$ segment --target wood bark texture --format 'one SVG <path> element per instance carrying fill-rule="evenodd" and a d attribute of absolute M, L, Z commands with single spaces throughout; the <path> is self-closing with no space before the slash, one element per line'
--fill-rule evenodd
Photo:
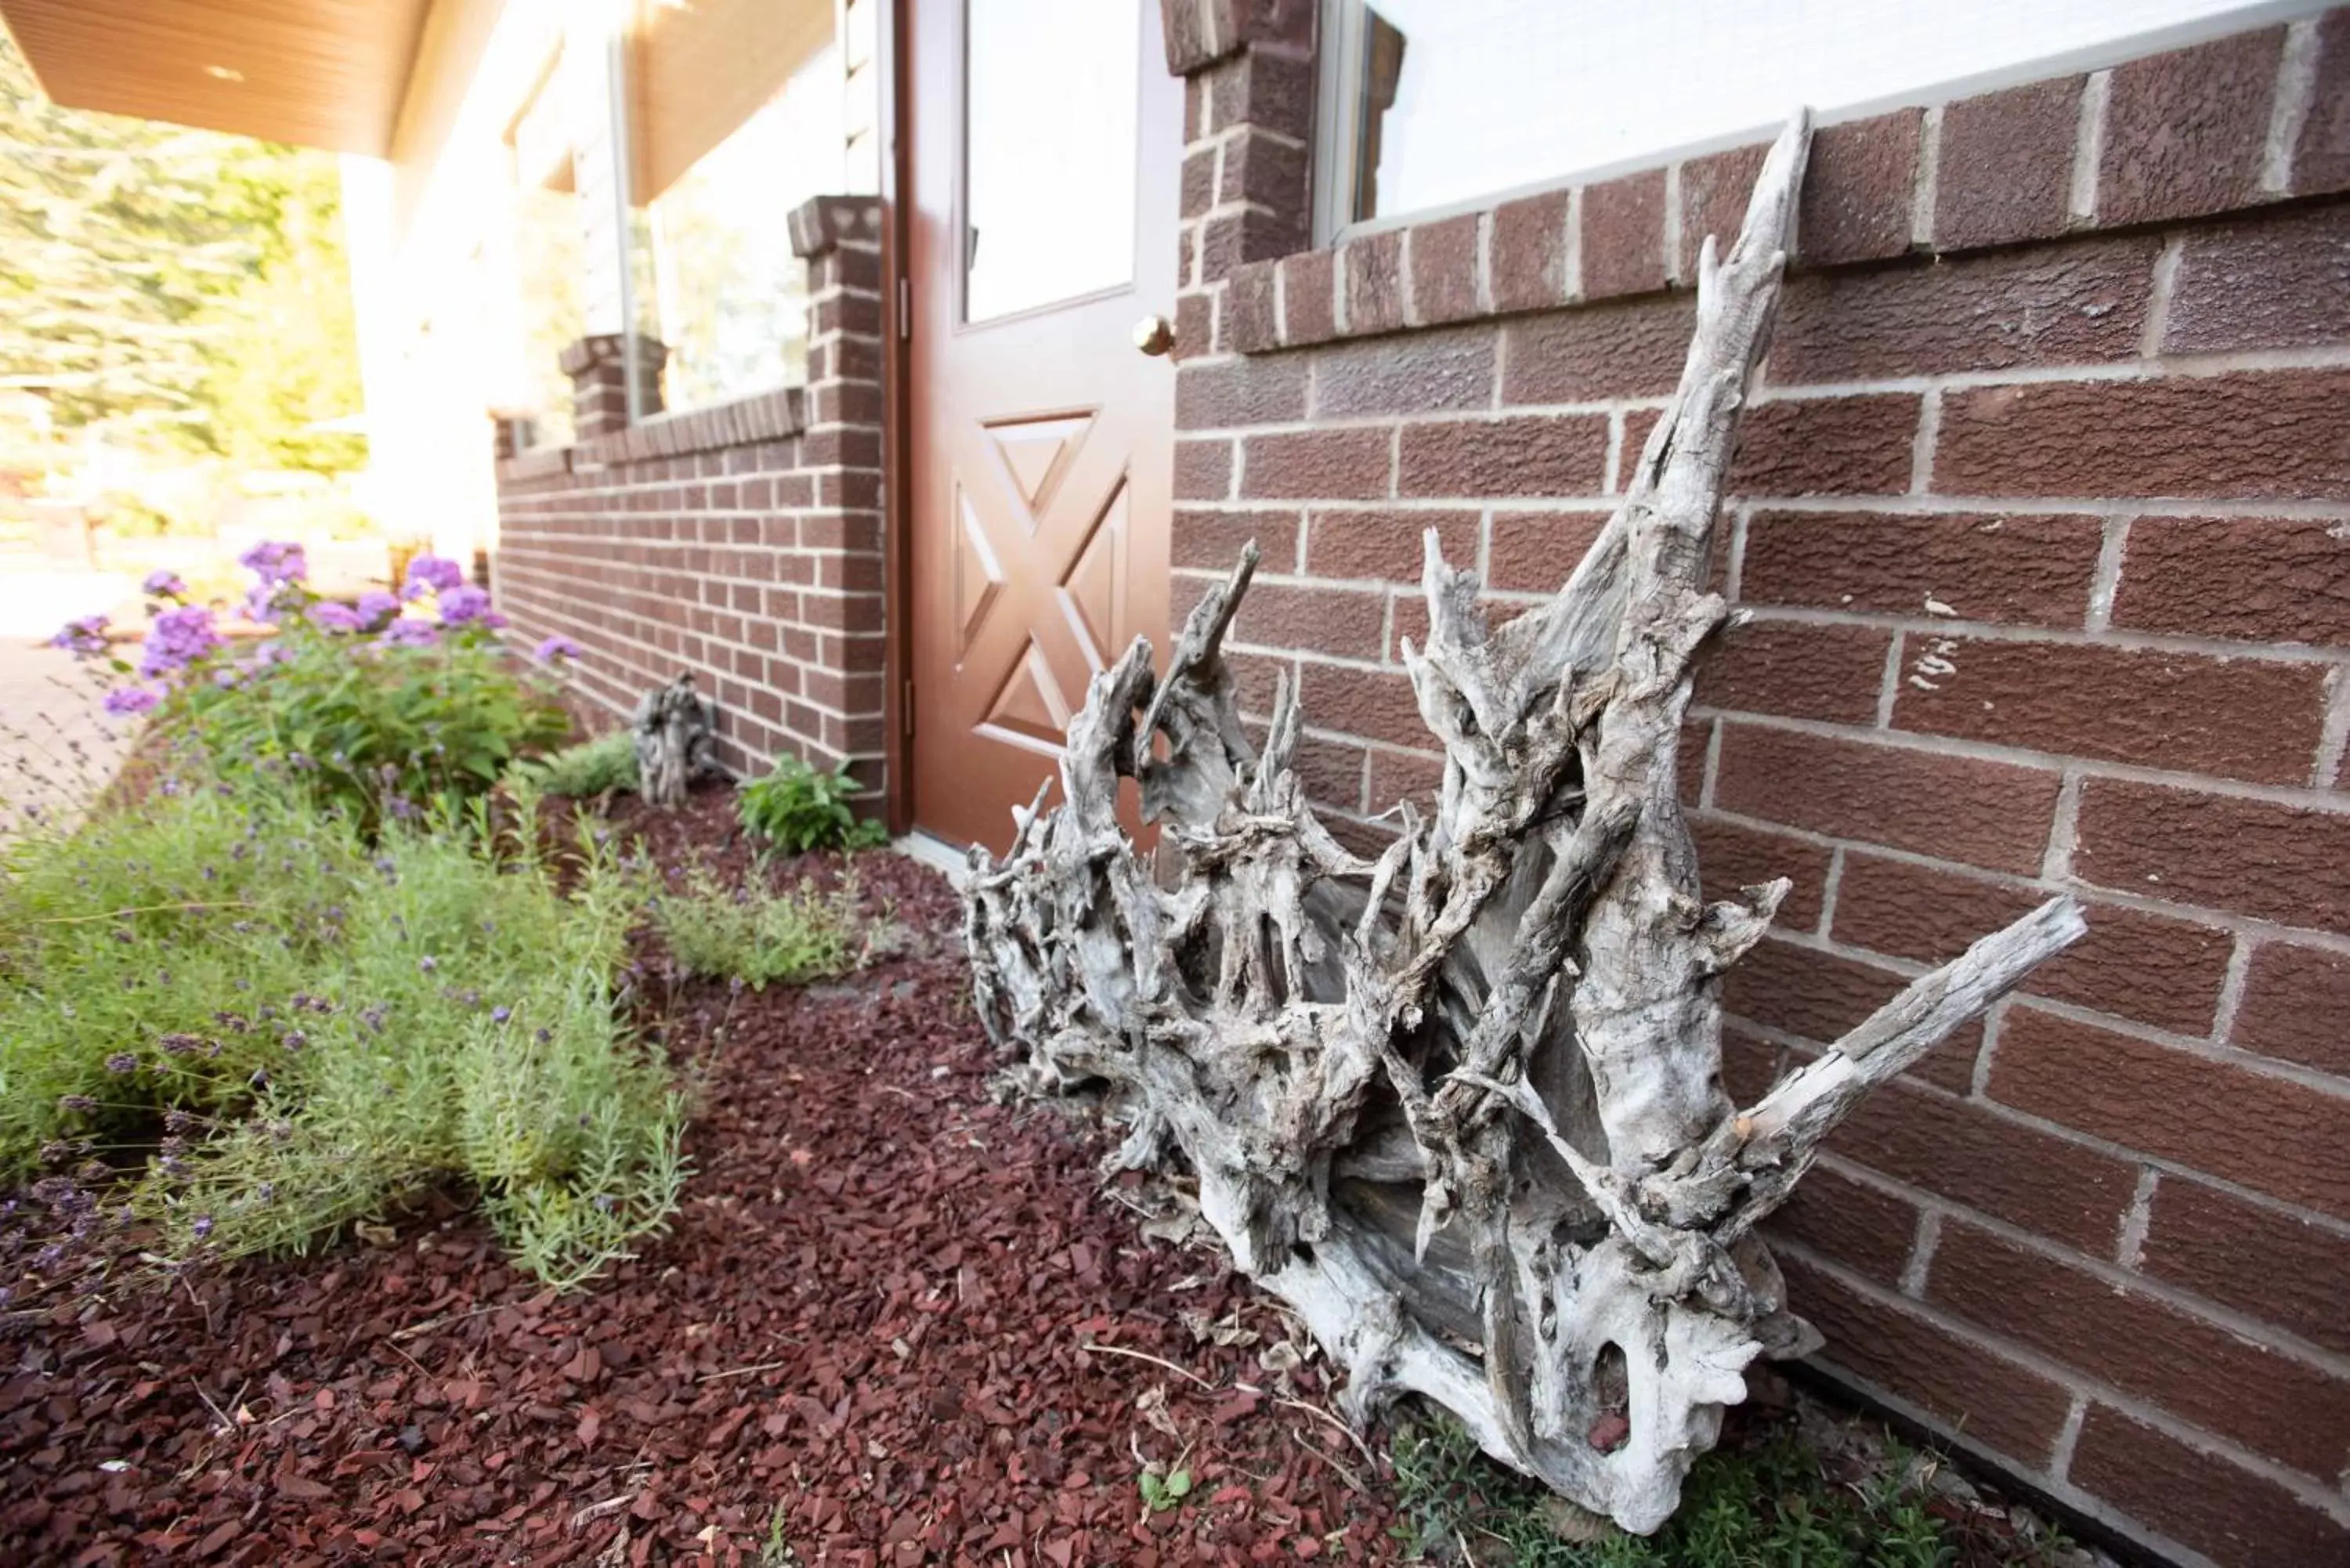
<path fill-rule="evenodd" d="M 1447 761 L 1433 816 L 1399 807 L 1401 835 L 1373 860 L 1349 852 L 1317 822 L 1294 765 L 1302 716 L 1284 682 L 1260 747 L 1243 728 L 1221 644 L 1257 561 L 1254 546 L 1191 614 L 1159 678 L 1142 639 L 1097 677 L 1068 732 L 1057 807 L 1041 791 L 1003 860 L 971 851 L 966 925 L 980 1012 L 1035 1090 L 1096 1089 L 1129 1131 L 1113 1168 L 1188 1163 L 1204 1214 L 1245 1272 L 1292 1306 L 1347 1375 L 1347 1413 L 1360 1425 L 1405 1391 L 1450 1409 L 1492 1454 L 1636 1532 L 1661 1525 L 1756 1356 L 1802 1355 L 1819 1341 L 1786 1307 L 1782 1277 L 1753 1227 L 1788 1196 L 1826 1134 L 1855 1105 L 2084 930 L 2074 905 L 2056 898 L 1918 981 L 1749 1108 L 1730 1102 L 1720 1078 L 1720 975 L 1762 936 L 1786 880 L 1706 906 L 1677 793 L 1676 753 L 1694 653 L 1729 613 L 1703 582 L 1744 392 L 1768 343 L 1809 137 L 1800 114 L 1769 151 L 1741 233 L 1724 258 L 1706 240 L 1687 368 L 1603 534 L 1552 600 L 1495 629 L 1476 607 L 1477 584 L 1426 544 L 1427 647 L 1402 649 L 1421 715 Z M 1139 851 L 1118 815 L 1122 776 L 1163 835 L 1156 856 Z"/>
<path fill-rule="evenodd" d="M 715 703 L 696 692 L 693 677 L 689 671 L 646 693 L 631 720 L 641 796 L 655 805 L 671 809 L 683 804 L 691 783 L 715 771 L 714 751 Z"/>

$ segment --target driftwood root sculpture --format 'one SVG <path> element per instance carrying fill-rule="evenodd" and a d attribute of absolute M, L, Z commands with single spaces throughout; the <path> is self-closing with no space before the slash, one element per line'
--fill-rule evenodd
<path fill-rule="evenodd" d="M 631 724 L 639 769 L 640 795 L 657 806 L 674 807 L 684 803 L 691 783 L 715 771 L 713 752 L 716 712 L 713 701 L 698 694 L 690 671 L 647 693 L 639 705 Z"/>
<path fill-rule="evenodd" d="M 1723 259 L 1705 242 L 1687 369 L 1607 529 L 1554 599 L 1497 629 L 1428 536 L 1428 647 L 1403 650 L 1421 714 L 1447 759 L 1437 814 L 1401 810 L 1401 836 L 1373 860 L 1350 853 L 1318 823 L 1293 765 L 1302 715 L 1284 683 L 1260 750 L 1244 731 L 1220 645 L 1256 563 L 1254 547 L 1191 615 L 1159 680 L 1144 641 L 1097 677 L 1068 732 L 1057 809 L 1040 792 L 1003 861 L 972 851 L 966 924 L 981 1012 L 1037 1089 L 1095 1085 L 1130 1132 L 1112 1165 L 1142 1168 L 1180 1154 L 1196 1173 L 1201 1210 L 1245 1272 L 1293 1307 L 1348 1376 L 1346 1409 L 1359 1423 L 1408 1390 L 1453 1411 L 1490 1453 L 1636 1532 L 1660 1525 L 1756 1356 L 1802 1355 L 1818 1340 L 1786 1307 L 1782 1277 L 1753 1227 L 1788 1196 L 1825 1135 L 1857 1102 L 2082 933 L 2077 909 L 2056 898 L 1911 986 L 1843 1040 L 1741 1110 L 1721 1087 L 1718 978 L 1762 936 L 1787 881 L 1706 906 L 1676 792 L 1676 749 L 1694 652 L 1730 612 L 1702 584 L 1742 397 L 1770 333 L 1809 130 L 1800 115 L 1769 153 L 1741 234 Z M 1118 781 L 1131 775 L 1178 870 L 1168 886 L 1118 823 Z"/>

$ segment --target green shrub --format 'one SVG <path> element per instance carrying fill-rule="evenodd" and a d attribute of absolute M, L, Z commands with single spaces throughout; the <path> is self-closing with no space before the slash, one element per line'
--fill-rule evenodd
<path fill-rule="evenodd" d="M 501 835 L 482 802 L 385 824 L 376 837 L 297 788 L 163 782 L 138 806 L 9 844 L 0 863 L 0 1169 L 16 1173 L 94 1154 L 118 1164 L 145 1159 L 127 1195 L 134 1211 L 160 1222 L 173 1251 L 304 1251 L 430 1186 L 468 1182 L 518 1262 L 556 1286 L 576 1284 L 666 1222 L 681 1182 L 682 1107 L 661 1064 L 618 1022 L 613 988 L 642 887 L 589 840 L 560 878 L 539 853 L 530 799 Z"/>
<path fill-rule="evenodd" d="M 656 901 L 656 922 L 676 961 L 695 976 L 733 979 L 762 990 L 770 982 L 797 983 L 846 972 L 858 957 L 855 889 L 847 886 L 827 895 L 806 884 L 780 895 L 759 886 L 729 892 L 704 870 L 697 870 L 681 889 L 665 892 Z"/>
<path fill-rule="evenodd" d="M 540 761 L 525 761 L 515 764 L 513 773 L 542 791 L 576 799 L 588 799 L 611 793 L 633 792 L 639 786 L 634 734 L 622 729 L 562 750 Z"/>
<path fill-rule="evenodd" d="M 738 813 L 743 826 L 768 843 L 790 854 L 840 847 L 855 849 L 873 847 L 887 842 L 887 826 L 874 820 L 858 821 L 851 804 L 860 787 L 849 774 L 846 762 L 833 772 L 820 772 L 797 757 L 785 757 L 765 778 L 743 784 L 739 790 Z"/>

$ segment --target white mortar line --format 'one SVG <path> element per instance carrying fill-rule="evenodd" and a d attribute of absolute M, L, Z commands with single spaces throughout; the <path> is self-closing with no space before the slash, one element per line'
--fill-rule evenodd
<path fill-rule="evenodd" d="M 1918 421 L 1912 442 L 1912 473 L 1908 488 L 1910 493 L 1922 495 L 1931 493 L 1935 457 L 1942 415 L 1942 389 L 1939 384 L 1928 388 L 1923 395 Z"/>
<path fill-rule="evenodd" d="M 2153 263 L 2148 302 L 2139 344 L 2140 357 L 2151 359 L 2160 355 L 2166 338 L 2169 315 L 2186 244 L 2185 236 L 2174 234 L 2167 240 Z"/>
<path fill-rule="evenodd" d="M 2275 86 L 2258 190 L 2263 194 L 2281 195 L 2290 192 L 2294 155 L 2315 93 L 2319 50 L 2318 18 L 2304 18 L 2289 24 Z"/>
<path fill-rule="evenodd" d="M 2089 74 L 2080 101 L 2068 204 L 2068 219 L 2074 226 L 2093 224 L 2095 219 L 2099 165 L 2102 156 L 2105 124 L 2112 72 L 2109 68 Z"/>
<path fill-rule="evenodd" d="M 2131 1201 L 2122 1218 L 2115 1261 L 2119 1267 L 2135 1273 L 2139 1272 L 2145 1241 L 2150 1226 L 2152 1202 L 2160 1174 L 2152 1166 L 2141 1166 Z"/>
<path fill-rule="evenodd" d="M 1939 153 L 1944 111 L 1944 106 L 1937 104 L 1927 109 L 1922 119 L 1917 177 L 1910 223 L 1910 237 L 1913 246 L 1929 247 L 1932 245 L 1939 190 Z"/>
<path fill-rule="evenodd" d="M 2313 784 L 2323 789 L 2335 789 L 2343 784 L 2345 750 L 2350 750 L 2350 669 L 2337 668 L 2329 677 L 2329 701 L 2313 772 Z"/>
<path fill-rule="evenodd" d="M 1926 1280 L 1940 1235 L 1942 1214 L 1939 1208 L 1922 1208 L 1911 1251 L 1899 1277 L 1900 1293 L 1916 1300 L 1923 1301 Z"/>
<path fill-rule="evenodd" d="M 2127 534 L 2131 519 L 2130 515 L 2115 515 L 2105 518 L 2100 551 L 2093 574 L 2085 629 L 2094 633 L 2110 630 L 2112 607 L 2119 587 L 2126 556 Z"/>

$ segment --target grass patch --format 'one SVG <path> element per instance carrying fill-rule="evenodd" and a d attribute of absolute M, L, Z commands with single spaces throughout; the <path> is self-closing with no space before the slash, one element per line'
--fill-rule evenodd
<path fill-rule="evenodd" d="M 176 1255 L 303 1251 L 436 1184 L 469 1184 L 516 1262 L 552 1285 L 572 1286 L 621 1255 L 671 1212 L 681 1179 L 682 1106 L 663 1068 L 620 1021 L 613 988 L 643 883 L 588 839 L 562 875 L 542 855 L 530 803 L 499 832 L 484 802 L 443 805 L 372 833 L 302 786 L 164 782 L 142 801 L 68 833 L 34 834 L 9 846 L 0 862 L 0 1172 L 78 1169 L 43 1183 L 66 1211 L 126 1192 L 131 1213 L 157 1222 Z"/>
<path fill-rule="evenodd" d="M 1914 1457 L 1895 1447 L 1884 1473 L 1856 1484 L 1834 1484 L 1823 1475 L 1820 1456 L 1783 1428 L 1746 1444 L 1715 1449 L 1697 1460 L 1674 1518 L 1652 1536 L 1639 1537 L 1611 1529 L 1596 1542 L 1565 1540 L 1547 1511 L 1557 1505 L 1544 1490 L 1489 1461 L 1457 1421 L 1425 1414 L 1399 1431 L 1393 1449 L 1402 1543 L 1429 1561 L 1521 1568 L 1943 1568 L 1986 1561 L 1980 1551 L 1967 1552 L 1960 1532 L 1929 1510 Z M 2062 1541 L 2053 1541 L 2006 1562 L 2053 1564 Z"/>
<path fill-rule="evenodd" d="M 779 893 L 758 884 L 728 890 L 704 868 L 697 868 L 681 888 L 663 893 L 655 901 L 656 924 L 679 966 L 693 976 L 734 980 L 762 991 L 769 983 L 800 983 L 843 973 L 858 964 L 871 939 L 860 936 L 854 881 L 825 893 L 806 883 Z"/>

